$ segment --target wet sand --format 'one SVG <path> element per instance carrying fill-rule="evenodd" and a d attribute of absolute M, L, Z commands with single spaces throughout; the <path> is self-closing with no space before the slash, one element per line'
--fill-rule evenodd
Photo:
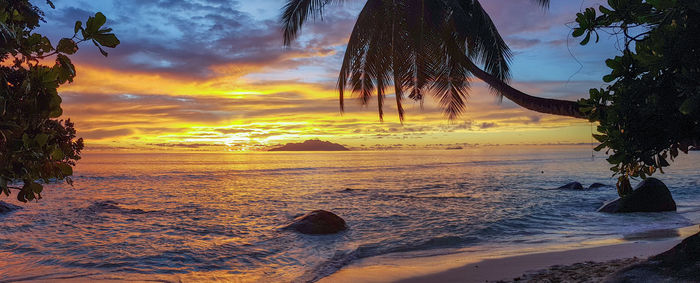
<path fill-rule="evenodd" d="M 404 258 L 387 256 L 362 260 L 320 280 L 320 282 L 400 282 L 404 283 L 421 282 L 528 282 L 599 282 L 606 276 L 619 269 L 670 249 L 684 238 L 693 234 L 699 230 L 697 226 L 677 229 L 676 237 L 656 237 L 668 233 L 650 233 L 647 238 L 613 244 L 602 244 L 591 247 L 568 249 L 564 247 L 553 247 L 536 250 L 524 251 L 526 254 L 498 256 L 498 253 L 476 255 L 472 253 L 461 253 L 437 256 Z"/>

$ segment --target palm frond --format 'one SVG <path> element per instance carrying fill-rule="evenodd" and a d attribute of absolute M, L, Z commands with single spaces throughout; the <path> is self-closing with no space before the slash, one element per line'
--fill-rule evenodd
<path fill-rule="evenodd" d="M 403 42 L 406 40 L 405 25 L 405 17 L 401 17 L 399 6 L 401 4 L 394 1 L 392 9 L 391 18 L 391 70 L 393 77 L 396 105 L 400 122 L 403 123 L 404 119 L 404 110 L 402 105 L 403 95 L 403 89 L 405 86 L 409 76 L 407 62 L 406 60 L 401 60 L 398 58 L 405 58 L 408 54 L 405 50 Z"/>
<path fill-rule="evenodd" d="M 466 107 L 466 100 L 468 96 L 469 85 L 467 78 L 467 72 L 456 59 L 446 56 L 444 65 L 440 68 L 438 77 L 433 84 L 433 94 L 438 100 L 446 116 L 451 120 L 456 118 L 463 112 Z"/>
<path fill-rule="evenodd" d="M 326 5 L 338 1 L 330 0 L 290 0 L 284 5 L 281 20 L 283 26 L 284 40 L 284 45 L 287 46 L 296 38 L 306 20 L 310 17 L 323 16 L 323 10 Z"/>
<path fill-rule="evenodd" d="M 404 113 L 402 102 L 404 95 L 422 104 L 426 94 L 436 97 L 448 119 L 454 119 L 464 112 L 469 94 L 469 80 L 473 75 L 472 70 L 481 78 L 486 74 L 501 82 L 507 81 L 510 75 L 509 62 L 512 54 L 490 17 L 477 0 L 367 0 L 357 19 L 349 40 L 338 77 L 338 86 L 341 113 L 344 107 L 344 93 L 347 88 L 358 96 L 362 105 L 367 105 L 376 93 L 380 120 L 383 120 L 386 89 L 393 83 L 399 119 L 403 123 Z M 289 0 L 285 6 L 282 18 L 286 46 L 296 37 L 305 21 L 312 16 L 322 15 L 325 5 L 342 0 Z M 532 0 L 541 6 L 548 7 L 550 0 Z M 482 72 L 477 65 L 484 66 Z"/>
<path fill-rule="evenodd" d="M 337 86 L 339 91 L 340 111 L 344 112 L 344 92 L 349 80 L 353 87 L 353 91 L 357 90 L 356 83 L 361 78 L 361 74 L 354 71 L 361 68 L 364 59 L 367 52 L 367 43 L 369 39 L 371 30 L 366 28 L 372 21 L 374 17 L 373 12 L 375 11 L 374 2 L 367 2 L 361 11 L 349 39 L 339 73 Z"/>
<path fill-rule="evenodd" d="M 486 71 L 504 81 L 509 79 L 510 75 L 510 69 L 509 65 L 512 54 L 509 48 L 501 36 L 487 12 L 482 7 L 478 0 L 456 0 L 452 1 L 448 1 L 449 7 L 455 12 L 453 18 L 455 30 L 458 34 L 457 40 L 462 41 L 467 40 L 467 55 L 473 60 L 483 65 Z"/>
<path fill-rule="evenodd" d="M 541 7 L 545 8 L 549 8 L 550 2 L 550 0 L 531 0 L 533 1 L 540 5 Z"/>
<path fill-rule="evenodd" d="M 379 40 L 377 33 L 371 28 L 379 17 L 381 2 L 380 0 L 371 0 L 366 3 L 359 16 L 347 47 L 340 74 L 338 80 L 338 88 L 342 95 L 347 83 L 349 83 L 353 92 L 358 94 L 362 105 L 366 105 L 371 98 L 374 87 L 374 81 L 376 77 L 376 68 L 377 54 L 382 48 L 370 48 L 374 42 Z"/>

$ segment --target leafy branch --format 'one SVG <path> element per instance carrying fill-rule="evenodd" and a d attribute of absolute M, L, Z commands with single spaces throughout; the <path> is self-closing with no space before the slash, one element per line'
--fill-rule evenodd
<path fill-rule="evenodd" d="M 611 85 L 600 89 L 591 89 L 589 98 L 580 100 L 581 111 L 587 115 L 592 122 L 599 122 L 598 134 L 593 136 L 601 143 L 594 150 L 599 151 L 606 149 L 613 176 L 618 176 L 618 193 L 623 197 L 632 191 L 629 179 L 638 177 L 643 179 L 668 166 L 682 152 L 687 154 L 690 147 L 700 145 L 700 90 L 698 77 L 700 77 L 700 43 L 697 39 L 697 32 L 700 28 L 700 2 L 685 0 L 608 0 L 608 8 L 599 6 L 600 16 L 593 7 L 577 14 L 576 25 L 571 32 L 574 37 L 583 37 L 581 44 L 586 45 L 594 35 L 598 42 L 598 31 L 611 30 L 624 35 L 625 46 L 621 55 L 604 61 L 612 71 L 603 77 L 603 81 Z"/>
<path fill-rule="evenodd" d="M 80 20 L 75 23 L 73 36 L 69 38 L 62 38 L 55 47 L 47 37 L 33 31 L 44 21 L 42 12 L 26 0 L 0 1 L 0 193 L 10 196 L 12 190 L 17 190 L 17 200 L 24 202 L 41 199 L 43 185 L 38 182 L 47 183 L 63 180 L 72 186 L 73 167 L 80 158 L 80 152 L 84 148 L 83 139 L 77 138 L 74 124 L 69 120 L 57 120 L 63 113 L 61 106 L 62 100 L 57 90 L 61 85 L 71 82 L 76 75 L 75 67 L 69 57 L 78 51 L 80 43 L 90 41 L 97 47 L 103 56 L 109 55 L 103 48 L 114 48 L 120 43 L 111 28 L 105 27 L 106 17 L 98 12 L 83 24 Z M 55 55 L 55 63 L 51 66 L 41 65 L 44 60 Z M 50 6 L 55 7 L 51 1 L 46 1 Z"/>

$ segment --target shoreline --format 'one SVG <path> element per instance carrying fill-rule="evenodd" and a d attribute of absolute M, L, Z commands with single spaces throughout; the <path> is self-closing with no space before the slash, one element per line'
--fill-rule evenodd
<path fill-rule="evenodd" d="M 574 245 L 533 247 L 514 250 L 472 250 L 443 255 L 430 255 L 424 256 L 417 253 L 404 253 L 390 254 L 363 259 L 344 267 L 331 275 L 322 278 L 317 282 L 399 282 L 403 283 L 424 282 L 476 282 L 511 281 L 524 275 L 542 271 L 553 266 L 578 265 L 590 262 L 603 262 L 616 261 L 620 264 L 632 262 L 632 258 L 643 259 L 669 250 L 685 238 L 700 231 L 700 227 L 695 225 L 687 227 L 649 232 L 645 237 L 640 237 L 633 240 L 617 239 L 610 239 Z"/>

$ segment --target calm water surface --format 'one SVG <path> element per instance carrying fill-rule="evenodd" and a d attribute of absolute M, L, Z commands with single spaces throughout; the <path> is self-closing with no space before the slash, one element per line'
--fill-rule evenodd
<path fill-rule="evenodd" d="M 617 238 L 633 238 L 646 231 L 682 227 L 700 223 L 700 151 L 682 156 L 661 178 L 670 188 L 679 206 L 679 212 L 613 215 L 594 212 L 603 202 L 617 196 L 613 187 L 606 187 L 590 191 L 561 191 L 553 188 L 576 180 L 587 186 L 594 182 L 615 185 L 604 157 L 599 154 L 593 161 L 589 147 L 552 146 L 519 148 L 493 147 L 457 150 L 306 153 L 85 154 L 75 171 L 75 187 L 51 185 L 45 189 L 44 199 L 37 203 L 23 204 L 24 209 L 0 216 L 0 280 L 48 279 L 87 280 L 103 279 L 177 281 L 215 280 L 230 281 L 309 281 L 331 273 L 357 259 L 395 252 L 426 251 L 440 252 L 478 246 L 522 247 L 541 244 L 566 244 Z M 277 228 L 298 215 L 316 209 L 331 210 L 347 220 L 350 229 L 337 235 L 321 236 L 302 235 Z M 1 197 L 3 201 L 18 204 L 13 198 Z"/>

